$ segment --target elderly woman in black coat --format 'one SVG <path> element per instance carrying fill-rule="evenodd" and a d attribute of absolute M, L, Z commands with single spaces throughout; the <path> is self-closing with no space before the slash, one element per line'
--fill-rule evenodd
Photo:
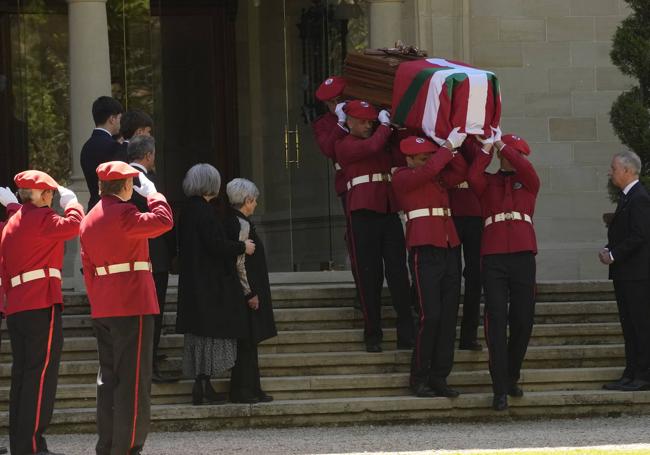
<path fill-rule="evenodd" d="M 183 372 L 187 376 L 195 378 L 192 394 L 193 405 L 199 405 L 205 402 L 216 404 L 226 401 L 211 387 L 210 378 L 226 371 L 234 366 L 237 349 L 237 338 L 246 332 L 246 304 L 239 280 L 236 263 L 239 255 L 252 254 L 255 250 L 254 242 L 250 240 L 241 241 L 228 239 L 209 202 L 218 195 L 221 182 L 219 171 L 209 164 L 197 164 L 188 171 L 183 182 L 183 190 L 188 199 L 178 222 L 179 262 L 178 307 L 177 313 L 176 332 L 184 334 Z"/>
<path fill-rule="evenodd" d="M 256 208 L 259 191 L 253 182 L 245 179 L 237 178 L 228 183 L 226 191 L 231 205 L 229 215 L 223 223 L 230 241 L 240 241 L 253 240 L 256 246 L 255 252 L 251 255 L 240 254 L 237 261 L 239 279 L 248 304 L 246 321 L 247 327 L 243 335 L 237 340 L 237 357 L 235 365 L 231 371 L 230 398 L 232 402 L 248 403 L 267 402 L 272 401 L 272 397 L 264 392 L 261 387 L 258 360 L 257 344 L 277 334 L 274 321 L 268 272 L 263 244 L 256 232 L 254 225 L 249 218 Z"/>

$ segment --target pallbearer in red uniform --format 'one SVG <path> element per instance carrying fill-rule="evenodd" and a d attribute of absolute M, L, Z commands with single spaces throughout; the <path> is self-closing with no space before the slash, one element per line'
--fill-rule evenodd
<path fill-rule="evenodd" d="M 400 148 L 406 158 L 408 166 L 398 169 L 393 176 L 393 186 L 399 205 L 406 217 L 406 244 L 409 250 L 409 262 L 419 310 L 419 322 L 411 364 L 410 385 L 413 393 L 420 397 L 446 396 L 455 398 L 459 393 L 447 386 L 446 378 L 452 370 L 459 296 L 460 271 L 459 266 L 460 255 L 459 240 L 452 217 L 447 190 L 466 179 L 467 165 L 461 154 L 454 151 L 464 140 L 465 135 L 454 130 L 442 148 L 423 138 L 412 136 L 401 141 Z"/>
<path fill-rule="evenodd" d="M 414 331 L 410 300 L 410 285 L 406 265 L 406 251 L 402 225 L 397 213 L 398 209 L 391 186 L 391 169 L 394 165 L 388 142 L 391 136 L 390 119 L 387 110 L 379 113 L 368 102 L 356 100 L 348 103 L 345 107 L 350 134 L 338 142 L 335 147 L 337 160 L 344 168 L 347 181 L 347 206 L 352 234 L 353 264 L 356 268 L 357 285 L 365 324 L 364 335 L 367 352 L 382 352 L 381 343 L 383 336 L 381 325 L 381 298 L 384 276 L 384 268 L 394 307 L 397 313 L 397 348 L 410 349 L 413 343 Z M 373 133 L 374 124 L 377 119 L 382 123 Z"/>
<path fill-rule="evenodd" d="M 530 154 L 530 147 L 524 139 L 512 134 L 501 136 L 501 131 L 496 129 L 491 139 L 478 138 L 483 144 L 483 150 L 470 167 L 468 178 L 470 186 L 480 199 L 484 223 L 481 250 L 485 300 L 484 325 L 489 354 L 489 364 L 494 393 L 493 408 L 497 410 L 508 409 L 507 395 L 518 397 L 524 394 L 518 383 L 521 367 L 532 331 L 535 305 L 535 256 L 537 248 L 533 219 L 536 199 L 540 186 L 540 181 L 531 163 L 525 157 Z M 493 141 L 500 161 L 500 171 L 494 174 L 484 172 L 492 160 Z"/>
<path fill-rule="evenodd" d="M 157 192 L 153 183 L 135 169 L 123 162 L 114 161 L 101 164 L 97 168 L 101 200 L 89 213 L 81 226 L 80 234 L 84 275 L 98 347 L 100 368 L 97 379 L 97 424 L 99 436 L 95 451 L 99 455 L 140 454 L 149 429 L 154 317 L 159 311 L 149 258 L 148 239 L 159 236 L 173 227 L 172 211 L 163 195 Z M 146 198 L 150 212 L 142 213 L 129 201 L 134 190 Z M 134 176 L 139 176 L 140 187 L 133 187 Z"/>
<path fill-rule="evenodd" d="M 12 347 L 12 380 L 10 396 L 10 439 L 11 453 L 18 455 L 38 453 L 50 453 L 43 435 L 51 419 L 58 380 L 59 364 L 63 339 L 61 320 L 62 302 L 61 281 L 64 250 L 64 241 L 77 237 L 84 212 L 73 192 L 58 185 L 54 179 L 44 172 L 32 170 L 18 173 L 14 179 L 24 205 L 7 222 L 0 241 L 2 280 L 6 294 L 6 312 Z M 61 217 L 51 208 L 54 192 L 58 189 L 60 196 L 60 206 L 66 213 Z"/>
<path fill-rule="evenodd" d="M 449 199 L 455 225 L 461 245 L 464 266 L 462 273 L 464 284 L 463 311 L 459 341 L 459 349 L 478 351 L 482 350 L 482 346 L 477 340 L 477 330 L 479 325 L 480 315 L 481 280 L 480 251 L 483 221 L 480 203 L 477 196 L 469 187 L 466 179 L 449 190 Z M 481 149 L 473 138 L 468 138 L 459 149 L 468 164 L 472 163 Z"/>

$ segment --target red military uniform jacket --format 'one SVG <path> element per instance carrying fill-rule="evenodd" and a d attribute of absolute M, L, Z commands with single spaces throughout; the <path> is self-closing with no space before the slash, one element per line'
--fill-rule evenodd
<path fill-rule="evenodd" d="M 466 179 L 455 186 L 449 189 L 449 198 L 453 216 L 468 216 L 481 217 L 482 213 L 479 199 L 471 189 Z M 462 155 L 467 163 L 471 165 L 477 156 L 482 153 L 480 145 L 472 138 L 468 137 L 463 143 L 459 151 Z"/>
<path fill-rule="evenodd" d="M 347 190 L 345 173 L 340 164 L 336 161 L 335 146 L 336 142 L 346 136 L 349 133 L 338 124 L 338 117 L 331 112 L 327 112 L 312 123 L 312 126 L 316 140 L 321 151 L 327 158 L 331 159 L 335 170 L 335 192 L 340 196 L 344 194 Z"/>
<path fill-rule="evenodd" d="M 481 203 L 484 225 L 481 248 L 481 255 L 510 253 L 526 251 L 537 252 L 536 236 L 532 222 L 535 206 L 536 198 L 540 188 L 540 181 L 531 163 L 520 153 L 512 147 L 506 146 L 501 150 L 502 155 L 509 161 L 516 170 L 515 174 L 500 172 L 492 174 L 484 172 L 491 160 L 492 154 L 481 153 L 470 166 L 468 178 L 470 186 L 479 198 Z M 505 220 L 496 222 L 496 218 Z"/>
<path fill-rule="evenodd" d="M 6 296 L 6 315 L 10 315 L 19 312 L 47 308 L 55 304 L 62 304 L 61 277 L 50 276 L 49 268 L 61 271 L 64 257 L 64 242 L 78 236 L 80 223 L 85 215 L 81 204 L 69 204 L 65 212 L 65 216 L 60 216 L 50 207 L 39 207 L 27 202 L 8 220 L 3 230 L 0 245 L 2 256 L 2 281 Z M 11 279 L 25 273 L 44 269 L 46 276 L 12 286 Z"/>
<path fill-rule="evenodd" d="M 344 169 L 348 187 L 347 200 L 347 206 L 349 213 L 355 210 L 366 209 L 381 213 L 391 213 L 399 211 L 390 183 L 391 173 L 394 160 L 388 145 L 392 130 L 387 126 L 381 124 L 370 138 L 364 139 L 349 135 L 337 142 L 335 148 L 337 159 Z M 366 179 L 371 181 L 352 185 L 355 180 Z"/>
<path fill-rule="evenodd" d="M 139 270 L 99 275 L 96 267 L 107 269 L 109 265 L 139 262 L 149 262 L 149 254 L 148 239 L 156 237 L 170 230 L 173 226 L 173 217 L 171 209 L 162 193 L 155 193 L 146 198 L 150 212 L 141 213 L 134 204 L 122 201 L 114 196 L 103 196 L 98 204 L 89 212 L 80 228 L 81 254 L 85 281 L 91 308 L 91 318 L 98 318 L 158 314 L 159 310 L 152 273 L 148 270 Z"/>
<path fill-rule="evenodd" d="M 453 220 L 449 214 L 450 205 L 447 189 L 466 179 L 467 165 L 463 157 L 459 154 L 453 155 L 449 149 L 442 147 L 433 154 L 423 166 L 416 168 L 401 167 L 393 174 L 393 188 L 400 207 L 407 217 L 406 230 L 406 244 L 409 248 L 417 246 L 430 245 L 443 248 L 459 246 L 460 242 Z M 423 209 L 436 209 L 439 215 L 442 209 L 443 216 L 415 216 L 415 212 Z"/>
<path fill-rule="evenodd" d="M 2 265 L 2 259 L 1 248 L 0 251 L 0 313 L 6 313 L 6 299 L 5 292 L 3 289 L 3 284 Z M 21 204 L 13 203 L 9 203 L 6 208 L 7 217 L 10 218 L 14 214 L 21 208 Z M 5 224 L 5 222 L 0 222 L 0 240 Z"/>

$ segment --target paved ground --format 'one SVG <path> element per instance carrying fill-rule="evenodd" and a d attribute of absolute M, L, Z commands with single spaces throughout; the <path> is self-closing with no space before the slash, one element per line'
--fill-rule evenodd
<path fill-rule="evenodd" d="M 465 423 L 343 427 L 239 430 L 227 430 L 212 432 L 172 433 L 156 433 L 150 434 L 143 454 L 170 455 L 174 454 L 193 455 L 231 454 L 260 455 L 283 455 L 380 453 L 429 452 L 440 450 L 481 449 L 499 449 L 533 447 L 569 447 L 636 444 L 650 453 L 650 416 L 640 417 L 600 418 L 572 420 L 526 421 L 491 423 Z M 68 455 L 93 455 L 95 435 L 50 435 L 48 439 L 50 450 Z"/>

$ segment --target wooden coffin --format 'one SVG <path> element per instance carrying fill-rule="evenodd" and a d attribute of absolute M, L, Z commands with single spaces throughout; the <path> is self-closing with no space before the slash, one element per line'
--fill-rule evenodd
<path fill-rule="evenodd" d="M 347 81 L 344 93 L 345 97 L 365 100 L 379 107 L 391 108 L 392 99 L 393 79 L 400 63 L 417 59 L 426 58 L 426 55 L 409 55 L 385 50 L 367 49 L 362 53 L 348 53 L 344 62 L 343 75 Z"/>

